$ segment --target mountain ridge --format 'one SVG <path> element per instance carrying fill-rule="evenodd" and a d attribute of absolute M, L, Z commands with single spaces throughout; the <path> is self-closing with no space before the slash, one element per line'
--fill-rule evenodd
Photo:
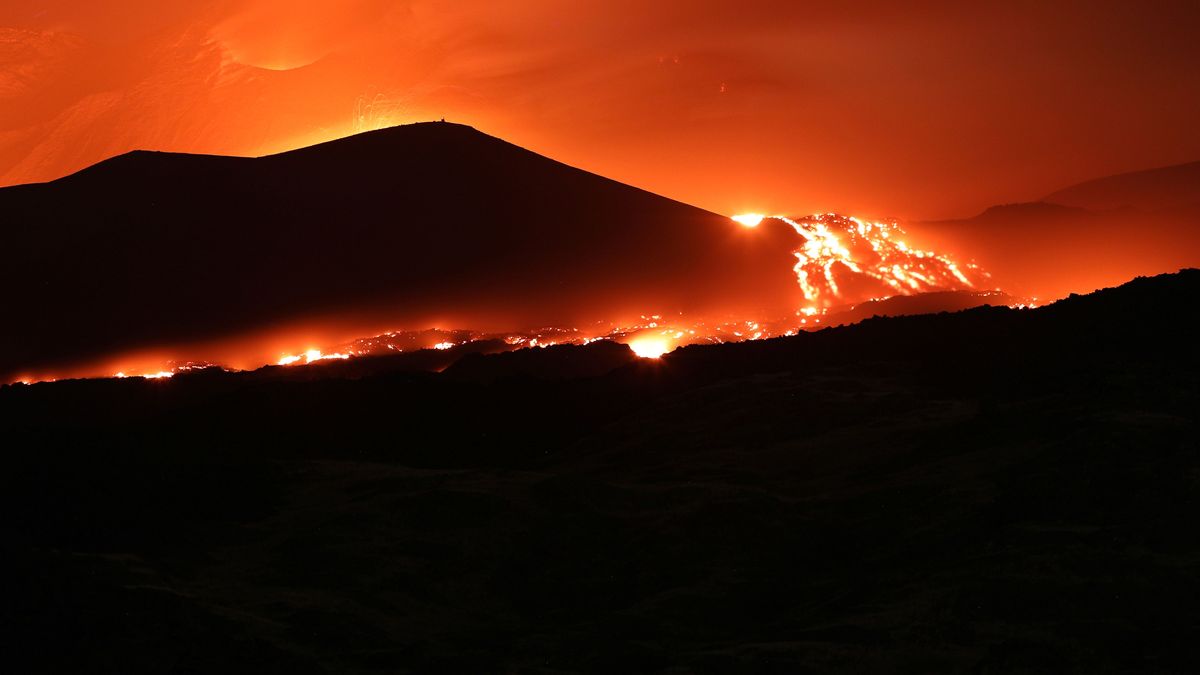
<path fill-rule="evenodd" d="M 1036 201 L 992 205 L 972 217 L 912 222 L 910 230 L 918 244 L 943 247 L 947 252 L 979 263 L 992 274 L 995 284 L 1011 294 L 1045 299 L 1107 287 L 1131 277 L 1200 265 L 1200 161 L 1191 163 L 1105 176 L 1064 188 Z"/>
<path fill-rule="evenodd" d="M 1182 207 L 1189 207 L 1200 204 L 1200 160 L 1185 163 L 1125 172 L 1091 179 L 1062 188 L 1042 197 L 1042 201 L 1097 210 L 1108 210 L 1130 207 L 1153 212 Z"/>

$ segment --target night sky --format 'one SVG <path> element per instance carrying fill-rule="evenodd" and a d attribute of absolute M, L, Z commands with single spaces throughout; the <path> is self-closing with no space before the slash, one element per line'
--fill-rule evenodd
<path fill-rule="evenodd" d="M 882 2 L 822 3 L 775 0 L 645 2 L 641 0 L 524 1 L 212 0 L 47 1 L 0 5 L 0 185 L 51 180 L 123 151 L 139 148 L 257 156 L 384 126 L 445 117 L 580 167 L 721 213 L 835 211 L 913 218 L 964 217 L 995 203 L 1032 200 L 1066 185 L 1097 176 L 1194 160 L 1200 156 L 1200 41 L 1195 39 L 1200 11 L 1195 2 Z"/>

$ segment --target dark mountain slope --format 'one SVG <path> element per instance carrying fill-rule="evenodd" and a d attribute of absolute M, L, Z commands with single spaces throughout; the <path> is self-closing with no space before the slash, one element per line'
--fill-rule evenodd
<path fill-rule="evenodd" d="M 751 303 L 768 308 L 790 308 L 796 291 L 788 246 L 731 224 L 727 219 L 557 163 L 458 124 L 428 123 L 382 130 L 257 160 L 135 151 L 55 182 L 0 190 L 1 240 L 8 255 L 0 274 L 0 301 L 5 307 L 6 329 L 0 339 L 0 372 L 140 347 L 229 335 L 313 315 L 334 315 L 406 328 L 432 319 L 455 320 L 474 329 L 620 319 L 619 314 L 679 310 L 699 313 Z"/>

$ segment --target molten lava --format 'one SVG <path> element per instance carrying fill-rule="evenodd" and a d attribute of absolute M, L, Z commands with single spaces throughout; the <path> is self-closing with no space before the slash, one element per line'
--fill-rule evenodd
<path fill-rule="evenodd" d="M 912 248 L 899 238 L 906 234 L 896 222 L 875 222 L 829 213 L 795 219 L 779 216 L 774 217 L 790 226 L 803 241 L 794 254 L 797 261 L 794 268 L 809 309 L 826 309 L 834 306 L 890 296 L 950 290 L 969 290 L 986 280 L 989 276 L 973 264 L 960 265 L 945 255 Z"/>

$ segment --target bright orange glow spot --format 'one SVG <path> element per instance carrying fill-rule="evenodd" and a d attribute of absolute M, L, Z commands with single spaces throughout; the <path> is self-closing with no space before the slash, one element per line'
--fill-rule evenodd
<path fill-rule="evenodd" d="M 337 359 L 342 360 L 350 358 L 351 354 L 338 352 L 327 354 L 318 349 L 309 349 L 301 355 L 285 355 L 277 361 L 277 365 L 290 365 L 295 364 L 303 360 L 305 364 L 311 363 L 322 360 Z"/>
<path fill-rule="evenodd" d="M 666 339 L 659 337 L 641 337 L 630 341 L 628 345 L 633 352 L 639 357 L 653 359 L 658 358 L 671 350 L 671 346 Z"/>
<path fill-rule="evenodd" d="M 757 227 L 766 216 L 758 213 L 748 213 L 731 216 L 731 219 L 740 224 L 746 227 L 751 228 Z"/>

